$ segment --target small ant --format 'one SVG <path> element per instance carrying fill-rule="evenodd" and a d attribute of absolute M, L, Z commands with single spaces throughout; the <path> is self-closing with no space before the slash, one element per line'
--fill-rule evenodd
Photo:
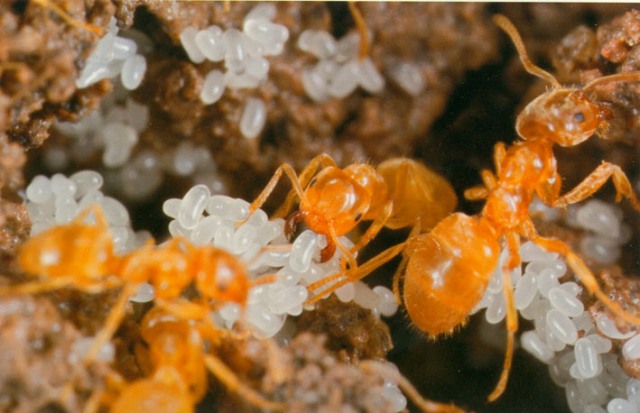
<path fill-rule="evenodd" d="M 376 168 L 368 164 L 358 163 L 340 169 L 328 154 L 321 154 L 311 160 L 298 177 L 291 164 L 284 164 L 279 167 L 260 195 L 250 204 L 248 217 L 262 206 L 284 173 L 292 183 L 293 189 L 275 216 L 286 216 L 298 196 L 300 209 L 289 217 L 286 226 L 291 227 L 303 220 L 310 229 L 327 237 L 328 244 L 320 254 L 323 262 L 331 258 L 337 246 L 352 269 L 357 266 L 354 254 L 371 241 L 383 227 L 397 229 L 414 225 L 427 230 L 456 208 L 457 200 L 454 190 L 446 179 L 418 162 L 405 158 L 398 158 L 385 161 Z M 373 221 L 355 246 L 349 249 L 338 238 L 354 229 L 362 221 Z"/>
<path fill-rule="evenodd" d="M 239 380 L 235 374 L 217 357 L 205 351 L 205 340 L 212 346 L 218 341 L 220 332 L 209 325 L 178 317 L 159 307 L 154 307 L 145 315 L 140 328 L 140 335 L 145 344 L 136 348 L 137 360 L 146 374 L 144 378 L 128 383 L 116 382 L 116 397 L 109 399 L 110 394 L 96 393 L 92 398 L 92 403 L 110 405 L 111 412 L 145 412 L 150 411 L 148 406 L 156 406 L 164 412 L 189 413 L 194 412 L 194 407 L 204 396 L 207 390 L 207 369 L 229 389 L 262 410 L 283 411 L 287 408 L 285 404 L 268 400 Z M 90 410 L 98 410 L 98 406 L 91 405 Z"/>
<path fill-rule="evenodd" d="M 403 251 L 404 258 L 394 277 L 394 292 L 400 302 L 399 280 L 401 271 L 406 268 L 402 296 L 411 322 L 432 337 L 450 333 L 466 323 L 469 313 L 482 297 L 499 259 L 500 241 L 504 239 L 510 257 L 502 266 L 503 291 L 506 305 L 507 347 L 500 379 L 487 400 L 494 401 L 505 391 L 512 362 L 515 333 L 519 325 L 510 278 L 511 271 L 521 263 L 519 251 L 522 236 L 547 250 L 564 256 L 568 264 L 587 289 L 592 294 L 622 320 L 640 326 L 640 317 L 626 311 L 602 291 L 595 276 L 578 255 L 564 242 L 539 236 L 528 212 L 535 193 L 549 206 L 561 208 L 592 196 L 610 177 L 616 189 L 618 202 L 625 196 L 636 210 L 640 210 L 640 203 L 623 171 L 616 165 L 605 161 L 579 184 L 564 195 L 560 194 L 562 177 L 558 174 L 552 147 L 556 144 L 566 147 L 575 146 L 605 128 L 609 111 L 589 95 L 596 87 L 613 82 L 640 80 L 640 73 L 615 74 L 593 80 L 581 89 L 563 87 L 551 74 L 536 66 L 530 61 L 517 30 L 506 17 L 497 14 L 492 20 L 511 37 L 526 71 L 548 81 L 553 88 L 532 101 L 517 118 L 516 129 L 521 139 L 508 148 L 502 142 L 496 145 L 494 154 L 495 174 L 488 170 L 481 171 L 484 186 L 467 189 L 465 196 L 471 200 L 487 199 L 480 216 L 469 216 L 462 213 L 453 214 L 439 222 L 429 234 L 412 234 L 407 241 L 388 249 L 359 267 L 330 276 L 309 286 L 312 291 L 333 283 L 329 288 L 308 300 L 309 305 L 342 285 L 362 278 Z"/>
<path fill-rule="evenodd" d="M 151 240 L 143 247 L 123 256 L 116 256 L 113 251 L 113 243 L 104 214 L 98 206 L 94 205 L 81 213 L 69 224 L 52 227 L 27 241 L 18 253 L 18 263 L 26 273 L 39 276 L 39 280 L 9 287 L 0 287 L 0 295 L 25 294 L 36 294 L 68 287 L 88 293 L 97 293 L 121 287 L 122 291 L 85 357 L 85 363 L 92 362 L 104 344 L 110 340 L 124 317 L 127 303 L 141 284 L 147 282 L 154 287 L 156 305 L 181 320 L 207 320 L 209 312 L 217 306 L 228 303 L 235 303 L 245 307 L 249 290 L 252 286 L 273 281 L 269 274 L 253 280 L 249 280 L 245 267 L 231 254 L 212 246 L 193 246 L 186 239 L 176 238 L 156 247 Z M 189 301 L 180 298 L 181 293 L 193 283 L 200 296 Z M 96 219 L 95 225 L 84 223 L 91 213 Z"/>

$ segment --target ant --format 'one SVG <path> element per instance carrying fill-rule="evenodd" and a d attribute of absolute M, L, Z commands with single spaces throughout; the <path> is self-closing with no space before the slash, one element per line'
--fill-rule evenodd
<path fill-rule="evenodd" d="M 477 216 L 455 213 L 440 221 L 430 233 L 418 234 L 414 230 L 406 242 L 393 246 L 354 270 L 346 270 L 312 284 L 308 288 L 312 291 L 333 283 L 330 287 L 307 301 L 310 305 L 342 285 L 360 279 L 401 253 L 405 255 L 393 279 L 395 296 L 401 302 L 401 295 L 412 323 L 431 337 L 449 334 L 466 323 L 469 313 L 482 297 L 494 270 L 498 264 L 501 239 L 505 242 L 510 257 L 502 266 L 503 290 L 506 306 L 507 347 L 502 371 L 496 387 L 488 397 L 489 402 L 498 399 L 506 388 L 513 357 L 515 332 L 519 328 L 510 277 L 511 271 L 521 263 L 519 251 L 522 236 L 545 249 L 562 255 L 586 289 L 621 319 L 631 324 L 640 325 L 640 317 L 626 311 L 602 291 L 595 276 L 579 256 L 565 242 L 539 236 L 529 214 L 529 207 L 536 193 L 546 205 L 562 208 L 588 198 L 611 178 L 617 193 L 617 202 L 626 197 L 636 210 L 640 210 L 640 203 L 623 171 L 616 165 L 604 161 L 576 187 L 564 194 L 560 194 L 562 179 L 558 172 L 553 150 L 555 144 L 567 147 L 575 146 L 605 129 L 610 112 L 590 95 L 597 87 L 615 82 L 640 80 L 640 73 L 616 74 L 595 79 L 582 88 L 563 87 L 553 76 L 531 62 L 516 28 L 505 16 L 497 15 L 492 19 L 513 41 L 524 66 L 529 73 L 548 81 L 552 88 L 528 104 L 516 120 L 516 130 L 521 139 L 508 148 L 504 143 L 497 143 L 494 152 L 495 174 L 487 169 L 482 171 L 483 186 L 468 189 L 464 195 L 471 200 L 486 200 L 481 213 Z M 400 273 L 406 269 L 400 294 Z"/>
<path fill-rule="evenodd" d="M 328 154 L 321 154 L 311 160 L 298 177 L 292 166 L 288 164 L 281 165 L 260 194 L 249 207 L 249 217 L 262 206 L 284 173 L 292 183 L 292 190 L 275 216 L 287 216 L 297 196 L 300 208 L 287 219 L 287 227 L 291 228 L 302 219 L 310 229 L 327 237 L 327 246 L 321 251 L 321 261 L 326 261 L 332 257 L 337 247 L 342 252 L 344 261 L 353 269 L 357 266 L 354 254 L 370 242 L 383 227 L 398 229 L 414 225 L 427 230 L 456 208 L 457 200 L 455 192 L 445 178 L 416 161 L 406 158 L 398 158 L 385 161 L 377 167 L 358 162 L 341 169 Z M 349 249 L 339 239 L 357 226 L 362 221 L 373 221 L 355 246 Z"/>
<path fill-rule="evenodd" d="M 145 315 L 140 328 L 140 334 L 144 344 L 136 347 L 136 359 L 147 376 L 126 384 L 118 376 L 111 387 L 115 387 L 115 396 L 101 392 L 93 395 L 86 410 L 97 411 L 100 403 L 110 405 L 111 412 L 149 412 L 148 406 L 161 406 L 161 411 L 181 413 L 194 413 L 194 407 L 204 396 L 208 389 L 207 372 L 208 370 L 228 388 L 262 410 L 283 411 L 287 408 L 285 404 L 266 400 L 254 390 L 242 383 L 230 369 L 217 357 L 204 351 L 206 342 L 212 346 L 218 341 L 220 332 L 205 323 L 195 323 L 190 320 L 176 316 L 159 307 L 154 307 Z"/>
<path fill-rule="evenodd" d="M 85 363 L 93 362 L 104 344 L 110 340 L 124 317 L 127 303 L 141 284 L 147 282 L 154 287 L 156 305 L 181 320 L 208 320 L 209 312 L 217 306 L 228 303 L 236 303 L 244 308 L 251 286 L 271 282 L 273 276 L 265 275 L 254 280 L 249 280 L 245 267 L 231 254 L 212 246 L 193 246 L 183 238 L 176 238 L 156 247 L 151 240 L 143 247 L 123 256 L 116 256 L 113 251 L 113 243 L 104 214 L 96 204 L 81 213 L 69 224 L 53 227 L 28 240 L 18 253 L 18 264 L 26 273 L 40 276 L 39 280 L 9 287 L 0 287 L 0 295 L 41 293 L 68 287 L 87 293 L 98 293 L 116 288 L 122 289 L 102 328 L 98 333 L 85 358 Z M 200 296 L 189 301 L 179 297 L 192 283 Z M 95 219 L 95 225 L 84 223 L 91 213 Z"/>

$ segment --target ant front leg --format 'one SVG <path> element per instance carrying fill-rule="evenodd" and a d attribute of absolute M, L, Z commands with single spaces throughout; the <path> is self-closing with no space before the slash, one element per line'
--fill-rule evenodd
<path fill-rule="evenodd" d="M 334 159 L 326 153 L 322 153 L 312 159 L 298 176 L 298 181 L 300 184 L 301 188 L 306 188 L 312 178 L 316 175 L 318 167 L 325 168 L 331 166 L 338 167 Z M 297 193 L 295 190 L 291 190 L 287 196 L 283 204 L 278 209 L 273 216 L 275 218 L 282 217 L 282 218 L 287 216 L 292 208 L 295 201 L 295 197 Z"/>
<path fill-rule="evenodd" d="M 552 200 L 551 206 L 556 207 L 562 207 L 579 202 L 591 196 L 597 191 L 611 178 L 616 189 L 616 202 L 619 202 L 623 197 L 628 199 L 632 205 L 636 210 L 640 211 L 640 201 L 637 197 L 628 178 L 619 166 L 608 162 L 604 162 L 599 166 L 577 186 L 564 195 Z"/>
<path fill-rule="evenodd" d="M 304 196 L 304 191 L 299 181 L 297 174 L 291 165 L 287 164 L 282 164 L 275 172 L 272 177 L 258 197 L 250 204 L 248 216 L 243 220 L 238 222 L 238 225 L 241 225 L 248 220 L 256 211 L 262 207 L 272 192 L 282 176 L 283 172 L 288 177 L 293 187 L 293 190 L 301 200 Z"/>

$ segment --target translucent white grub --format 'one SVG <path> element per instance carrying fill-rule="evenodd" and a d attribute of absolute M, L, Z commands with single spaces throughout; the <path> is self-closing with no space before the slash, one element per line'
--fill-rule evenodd
<path fill-rule="evenodd" d="M 214 238 L 216 229 L 223 226 L 228 226 L 225 220 L 217 216 L 206 216 L 200 220 L 192 231 L 190 240 L 192 241 L 194 245 L 206 245 L 212 242 L 213 238 Z"/>
<path fill-rule="evenodd" d="M 112 122 L 103 126 L 100 134 L 105 146 L 105 150 L 102 159 L 106 167 L 118 167 L 123 165 L 129 158 L 132 148 L 138 141 L 138 132 L 132 127 L 123 123 L 117 122 Z"/>
<path fill-rule="evenodd" d="M 206 76 L 200 93 L 200 97 L 201 101 L 205 104 L 212 104 L 216 102 L 220 99 L 224 92 L 225 88 L 225 79 L 224 75 L 221 71 L 217 70 L 211 70 Z"/>
<path fill-rule="evenodd" d="M 392 65 L 388 73 L 395 83 L 399 86 L 408 94 L 412 96 L 417 96 L 422 93 L 426 85 L 425 80 L 418 66 L 408 62 L 399 62 L 399 63 Z"/>
<path fill-rule="evenodd" d="M 536 244 L 530 241 L 527 241 L 521 245 L 519 252 L 522 262 L 541 261 L 548 261 L 553 260 L 557 258 L 557 254 L 549 252 L 545 250 Z"/>
<path fill-rule="evenodd" d="M 537 293 L 535 277 L 532 272 L 526 272 L 517 284 L 516 283 L 514 294 L 514 302 L 517 310 L 521 310 L 528 307 L 533 301 Z"/>
<path fill-rule="evenodd" d="M 269 69 L 269 61 L 261 57 L 250 57 L 247 62 L 247 66 L 246 69 L 247 75 L 251 76 L 261 81 L 265 80 L 267 77 Z"/>
<path fill-rule="evenodd" d="M 285 43 L 289 36 L 289 32 L 286 27 L 263 19 L 249 19 L 244 22 L 243 27 L 244 33 L 250 38 L 264 45 L 270 45 L 274 43 Z"/>
<path fill-rule="evenodd" d="M 584 413 L 585 407 L 586 409 L 586 404 L 577 389 L 577 385 L 575 381 L 571 381 L 565 388 L 565 392 L 567 400 L 568 406 L 572 413 Z"/>
<path fill-rule="evenodd" d="M 158 157 L 151 151 L 147 150 L 143 150 L 136 155 L 132 160 L 124 165 L 119 174 L 122 193 L 130 200 L 143 200 L 153 195 L 163 182 L 164 176 Z"/>
<path fill-rule="evenodd" d="M 80 198 L 91 190 L 97 190 L 101 188 L 104 182 L 103 178 L 101 174 L 95 171 L 89 170 L 82 170 L 71 175 L 70 178 L 75 183 L 77 188 L 76 193 L 76 197 Z"/>
<path fill-rule="evenodd" d="M 354 32 L 350 32 L 350 33 L 342 37 L 336 44 L 336 51 L 334 57 L 337 63 L 344 63 L 356 57 L 358 53 L 360 45 L 360 37 L 358 33 Z"/>
<path fill-rule="evenodd" d="M 407 400 L 395 383 L 387 381 L 386 380 L 380 393 L 391 405 L 393 411 L 398 412 L 404 411 L 407 405 Z"/>
<path fill-rule="evenodd" d="M 397 312 L 398 304 L 395 296 L 391 290 L 383 286 L 377 286 L 373 288 L 373 292 L 379 296 L 379 303 L 376 308 L 382 316 L 388 317 L 393 315 Z"/>
<path fill-rule="evenodd" d="M 244 18 L 243 24 L 251 20 L 263 20 L 270 21 L 274 19 L 276 15 L 277 11 L 276 7 L 274 3 L 260 3 L 250 10 Z"/>
<path fill-rule="evenodd" d="M 559 338 L 550 328 L 546 328 L 545 335 L 544 337 L 545 341 L 549 347 L 552 351 L 557 352 L 564 350 L 567 347 L 567 343 Z"/>
<path fill-rule="evenodd" d="M 136 42 L 130 39 L 122 37 L 116 36 L 113 42 L 113 59 L 123 60 L 136 54 L 138 48 Z"/>
<path fill-rule="evenodd" d="M 299 49 L 315 56 L 320 59 L 328 59 L 336 53 L 336 40 L 331 34 L 325 31 L 308 29 L 302 32 L 298 38 L 297 45 Z"/>
<path fill-rule="evenodd" d="M 292 285 L 288 286 L 284 285 L 279 285 L 277 286 L 271 286 L 267 289 L 268 301 L 268 307 L 270 311 L 277 315 L 282 314 L 286 314 L 302 305 L 309 295 L 305 287 L 298 285 Z"/>
<path fill-rule="evenodd" d="M 181 226 L 187 229 L 191 229 L 195 228 L 209 202 L 210 194 L 208 187 L 204 185 L 196 185 L 187 192 L 183 198 L 178 211 L 177 219 Z"/>
<path fill-rule="evenodd" d="M 128 211 L 124 205 L 114 198 L 106 196 L 101 199 L 100 204 L 101 205 L 107 220 L 112 226 L 130 226 L 130 223 Z"/>
<path fill-rule="evenodd" d="M 558 259 L 554 259 L 548 260 L 533 261 L 526 265 L 526 271 L 530 271 L 536 274 L 540 274 L 544 271 L 547 271 L 551 274 L 558 278 L 562 276 L 566 273 L 566 264 L 562 260 Z"/>
<path fill-rule="evenodd" d="M 355 90 L 359 82 L 358 74 L 359 76 L 359 66 L 356 58 L 351 60 L 338 68 L 338 69 L 330 80 L 328 90 L 328 94 L 333 97 L 339 98 L 343 98 L 351 94 Z"/>
<path fill-rule="evenodd" d="M 181 200 L 177 198 L 171 198 L 166 200 L 165 200 L 162 206 L 162 210 L 165 215 L 172 218 L 177 218 L 177 216 L 181 202 Z"/>
<path fill-rule="evenodd" d="M 552 306 L 566 316 L 573 317 L 579 316 L 584 310 L 584 304 L 579 299 L 560 287 L 556 287 L 549 289 L 548 298 Z"/>
<path fill-rule="evenodd" d="M 190 60 L 196 64 L 201 63 L 205 60 L 205 56 L 200 50 L 197 44 L 195 39 L 198 32 L 198 29 L 192 26 L 186 28 L 181 32 L 179 36 L 181 43 L 187 54 Z"/>
<path fill-rule="evenodd" d="M 521 339 L 521 343 L 524 349 L 534 356 L 540 360 L 545 363 L 549 363 L 553 359 L 554 353 L 542 339 L 538 335 L 535 331 L 527 331 L 522 334 Z"/>
<path fill-rule="evenodd" d="M 233 90 L 240 89 L 249 89 L 258 87 L 262 83 L 263 79 L 258 78 L 248 73 L 246 66 L 245 69 L 242 73 L 238 74 L 231 71 L 227 71 L 224 75 L 224 83 L 226 87 Z"/>
<path fill-rule="evenodd" d="M 232 239 L 231 248 L 234 254 L 238 255 L 243 254 L 249 249 L 251 245 L 254 241 L 257 233 L 254 227 L 250 225 L 243 225 L 235 231 Z"/>
<path fill-rule="evenodd" d="M 350 302 L 354 299 L 355 295 L 355 287 L 354 283 L 348 283 L 335 290 L 334 294 L 335 294 L 338 299 L 343 302 Z"/>
<path fill-rule="evenodd" d="M 26 189 L 26 196 L 29 201 L 36 203 L 42 203 L 46 201 L 51 197 L 52 193 L 50 181 L 48 178 L 42 175 L 37 175 L 39 176 L 34 177 Z"/>
<path fill-rule="evenodd" d="M 612 347 L 612 342 L 608 339 L 597 334 L 590 334 L 585 336 L 588 339 L 592 342 L 596 350 L 600 354 L 609 353 Z"/>
<path fill-rule="evenodd" d="M 303 273 L 309 270 L 311 263 L 311 261 L 317 249 L 318 237 L 312 230 L 304 230 L 296 239 L 292 245 L 290 256 L 289 265 L 294 271 Z"/>
<path fill-rule="evenodd" d="M 622 339 L 627 339 L 633 336 L 635 333 L 632 331 L 625 333 L 620 332 L 616 326 L 614 321 L 605 314 L 599 313 L 596 319 L 596 324 L 599 330 L 606 336 L 610 338 L 621 340 Z"/>
<path fill-rule="evenodd" d="M 56 197 L 63 198 L 74 198 L 77 190 L 77 186 L 74 181 L 70 180 L 65 176 L 59 173 L 52 176 L 50 181 L 51 185 L 51 190 Z"/>
<path fill-rule="evenodd" d="M 566 344 L 574 344 L 578 336 L 576 327 L 566 315 L 555 309 L 551 309 L 546 315 L 546 321 L 548 329 L 559 339 Z"/>
<path fill-rule="evenodd" d="M 587 404 L 599 406 L 606 403 L 608 399 L 608 394 L 606 389 L 597 376 L 596 377 L 584 380 L 579 380 L 576 382 L 578 391 L 581 395 Z"/>
<path fill-rule="evenodd" d="M 582 291 L 582 287 L 578 285 L 578 284 L 572 281 L 568 281 L 570 282 L 564 282 L 558 287 L 565 291 L 569 294 L 574 297 L 581 293 Z"/>
<path fill-rule="evenodd" d="M 615 239 L 620 237 L 620 221 L 615 207 L 605 202 L 595 199 L 590 199 L 581 207 L 576 211 L 576 221 L 582 228 L 590 230 L 602 236 Z"/>
<path fill-rule="evenodd" d="M 592 342 L 588 339 L 583 337 L 575 341 L 574 351 L 576 359 L 576 366 L 578 371 L 582 377 L 587 378 L 595 377 L 601 368 L 601 360 Z"/>
<path fill-rule="evenodd" d="M 626 386 L 627 396 L 628 400 L 638 408 L 640 408 L 640 380 L 636 379 L 629 379 Z"/>
<path fill-rule="evenodd" d="M 546 268 L 536 275 L 536 282 L 538 290 L 543 297 L 547 297 L 550 290 L 555 287 L 559 286 L 558 277 L 551 268 Z M 529 271 L 529 267 L 527 267 L 527 271 Z"/>
<path fill-rule="evenodd" d="M 622 353 L 625 359 L 629 360 L 633 360 L 640 359 L 640 333 L 634 336 L 626 341 L 622 348 Z"/>
<path fill-rule="evenodd" d="M 223 34 L 222 39 L 225 50 L 225 67 L 230 71 L 236 74 L 242 74 L 246 68 L 247 52 L 242 38 L 247 35 L 238 30 L 232 28 L 227 30 Z"/>
<path fill-rule="evenodd" d="M 380 297 L 367 285 L 363 281 L 358 281 L 354 283 L 354 297 L 353 301 L 360 306 L 365 309 L 372 310 L 378 306 L 380 301 Z"/>
<path fill-rule="evenodd" d="M 240 122 L 240 130 L 243 136 L 248 139 L 254 139 L 260 134 L 266 122 L 266 108 L 265 104 L 261 99 L 250 97 L 246 101 L 242 116 Z"/>
<path fill-rule="evenodd" d="M 254 328 L 254 335 L 255 335 L 261 338 L 268 338 L 274 336 L 282 327 L 286 318 L 285 315 L 278 315 L 274 314 L 264 307 L 256 305 L 249 305 L 245 311 L 245 321 Z"/>
<path fill-rule="evenodd" d="M 315 68 L 306 68 L 302 70 L 301 78 L 305 92 L 309 98 L 316 102 L 320 103 L 325 101 L 330 98 L 328 91 L 328 82 Z"/>
<path fill-rule="evenodd" d="M 223 195 L 212 195 L 205 210 L 211 215 L 216 215 L 231 221 L 241 221 L 248 216 L 248 211 L 249 203 L 240 199 L 236 199 Z"/>
<path fill-rule="evenodd" d="M 506 306 L 503 294 L 496 294 L 493 299 L 489 304 L 486 311 L 485 316 L 486 320 L 491 324 L 496 324 L 502 321 L 506 315 Z"/>
<path fill-rule="evenodd" d="M 217 26 L 211 26 L 198 32 L 195 37 L 195 43 L 204 56 L 209 60 L 215 62 L 221 61 L 224 59 L 226 51 L 222 39 L 223 32 L 221 28 Z"/>
<path fill-rule="evenodd" d="M 621 253 L 620 244 L 616 240 L 602 236 L 584 236 L 580 242 L 580 248 L 583 253 L 597 262 L 604 265 L 607 265 L 616 263 L 620 257 Z"/>
<path fill-rule="evenodd" d="M 615 398 L 611 400 L 607 405 L 607 409 L 608 413 L 637 413 L 636 407 L 628 401 L 622 398 Z"/>
<path fill-rule="evenodd" d="M 147 68 L 147 63 L 144 56 L 138 54 L 129 57 L 124 60 L 121 73 L 121 80 L 124 87 L 129 90 L 133 90 L 138 88 L 142 81 Z"/>
<path fill-rule="evenodd" d="M 55 199 L 55 211 L 54 216 L 56 225 L 67 224 L 73 220 L 79 211 L 78 204 L 73 198 L 69 197 L 65 198 L 59 197 Z"/>

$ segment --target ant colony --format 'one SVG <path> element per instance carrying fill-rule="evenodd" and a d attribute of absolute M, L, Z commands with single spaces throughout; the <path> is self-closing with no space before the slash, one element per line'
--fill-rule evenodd
<path fill-rule="evenodd" d="M 222 393 L 253 410 L 277 412 L 330 411 L 340 406 L 346 411 L 401 412 L 410 404 L 425 412 L 463 413 L 464 400 L 436 402 L 422 396 L 425 386 L 409 380 L 393 363 L 383 360 L 393 345 L 385 319 L 403 310 L 406 322 L 432 339 L 449 340 L 481 309 L 490 324 L 506 323 L 502 369 L 486 401 L 495 402 L 507 391 L 517 344 L 548 367 L 553 381 L 565 389 L 571 412 L 640 413 L 640 380 L 621 368 L 617 351 L 625 361 L 640 363 L 640 318 L 637 281 L 629 288 L 631 299 L 610 293 L 610 285 L 593 269 L 616 264 L 631 235 L 622 221 L 622 210 L 592 197 L 610 180 L 618 200 L 640 212 L 640 201 L 629 178 L 618 165 L 604 161 L 570 190 L 563 187 L 554 146 L 570 148 L 606 133 L 613 116 L 603 97 L 619 86 L 640 81 L 640 71 L 601 76 L 580 87 L 565 87 L 551 74 L 531 62 L 516 27 L 504 15 L 495 15 L 492 22 L 509 36 L 527 73 L 546 81 L 548 90 L 533 100 L 516 116 L 517 141 L 495 144 L 492 169 L 481 170 L 482 185 L 462 189 L 420 160 L 395 156 L 380 162 L 346 162 L 344 153 L 315 150 L 304 167 L 278 160 L 278 166 L 252 201 L 234 197 L 204 139 L 185 140 L 160 154 L 138 146 L 153 139 L 147 128 L 157 114 L 141 102 L 154 80 L 170 70 L 152 65 L 161 51 L 154 50 L 155 35 L 125 28 L 121 17 L 102 22 L 83 17 L 63 1 L 31 0 L 26 9 L 47 15 L 93 39 L 94 46 L 74 82 L 75 88 L 91 90 L 115 83 L 112 91 L 86 116 L 55 121 L 52 128 L 67 142 L 44 151 L 40 160 L 55 175 L 36 175 L 22 193 L 31 224 L 29 238 L 21 244 L 11 262 L 16 280 L 0 284 L 0 300 L 7 302 L 45 296 L 55 301 L 89 303 L 100 310 L 84 313 L 81 304 L 74 307 L 76 319 L 96 319 L 71 346 L 67 358 L 80 366 L 57 384 L 51 407 L 88 412 L 194 412 Z M 242 141 L 233 141 L 255 160 L 265 148 L 260 137 L 273 128 L 274 96 L 256 91 L 283 73 L 281 57 L 300 54 L 298 91 L 304 104 L 341 105 L 352 94 L 376 96 L 393 87 L 407 99 L 418 99 L 429 86 L 426 75 L 408 63 L 383 63 L 362 4 L 348 3 L 353 29 L 338 40 L 326 31 L 296 27 L 280 8 L 299 6 L 270 3 L 252 5 L 240 19 L 232 2 L 221 4 L 173 4 L 176 18 L 190 7 L 211 7 L 212 16 L 161 35 L 171 37 L 184 66 L 203 75 L 190 85 L 194 111 L 239 104 L 233 128 Z M 175 181 L 187 189 L 182 198 L 162 199 L 166 239 L 158 243 L 148 231 L 134 231 L 129 209 L 114 194 L 132 206 L 159 198 Z M 540 223 L 565 224 L 581 235 L 582 242 L 548 236 Z M 482 203 L 477 215 L 459 212 L 456 189 L 463 190 L 466 201 Z M 371 288 L 368 276 L 384 265 L 393 269 L 389 280 Z M 73 164 L 87 164 L 91 158 L 101 171 L 85 169 L 65 175 Z M 409 234 L 390 247 L 385 235 L 397 230 Z M 522 317 L 528 330 L 517 336 Z M 9 396 L 18 406 L 24 396 Z M 157 12 L 150 3 L 143 13 Z"/>

